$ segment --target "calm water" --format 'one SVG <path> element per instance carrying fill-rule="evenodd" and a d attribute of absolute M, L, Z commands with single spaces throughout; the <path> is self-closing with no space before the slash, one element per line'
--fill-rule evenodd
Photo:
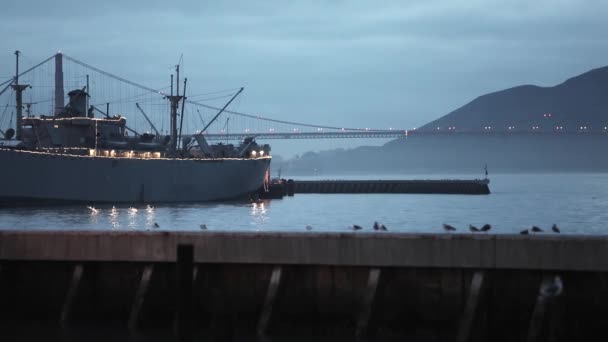
<path fill-rule="evenodd" d="M 151 206 L 139 206 L 132 208 L 128 205 L 96 206 L 96 212 L 84 206 L 56 207 L 44 208 L 0 209 L 0 229 L 21 229 L 44 230 L 51 229 L 74 230 L 167 230 L 200 231 L 200 225 L 205 224 L 209 230 L 281 231 L 305 231 L 308 224 L 315 230 L 336 231 L 347 231 L 349 226 L 357 224 L 370 230 L 374 220 L 383 223 L 392 231 L 425 232 L 442 232 L 442 223 L 450 223 L 465 233 L 469 224 L 480 225 L 487 223 L 492 224 L 494 233 L 513 233 L 534 225 L 547 229 L 554 223 L 558 224 L 564 233 L 608 234 L 608 174 L 491 174 L 491 195 L 483 196 L 461 195 L 425 195 L 389 194 L 345 195 L 298 194 L 283 199 L 253 203 L 246 202 Z M 425 177 L 407 176 L 378 177 L 364 176 L 350 178 L 369 179 L 392 178 L 448 178 L 439 176 Z M 479 175 L 451 175 L 449 178 L 473 178 Z M 346 178 L 345 177 L 317 177 L 319 178 Z"/>

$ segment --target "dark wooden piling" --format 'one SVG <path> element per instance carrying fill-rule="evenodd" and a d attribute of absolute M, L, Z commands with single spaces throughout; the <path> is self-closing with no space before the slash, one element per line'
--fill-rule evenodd
<path fill-rule="evenodd" d="M 64 303 L 61 314 L 60 321 L 62 325 L 66 325 L 71 313 L 72 309 L 72 305 L 77 292 L 82 277 L 83 271 L 83 263 L 78 263 L 80 264 L 75 265 L 73 270 L 72 277 L 70 284 Z"/>
<path fill-rule="evenodd" d="M 371 314 L 373 303 L 377 288 L 380 275 L 380 269 L 376 268 L 371 268 L 369 272 L 367 287 L 364 294 L 358 316 L 356 329 L 355 333 L 357 337 L 360 337 L 366 333 L 369 321 Z"/>
<path fill-rule="evenodd" d="M 152 264 L 147 264 L 143 269 L 133 304 L 130 313 L 128 323 L 129 330 L 133 333 L 137 331 L 140 315 L 144 303 L 144 299 L 149 286 L 150 280 L 152 276 L 154 268 Z"/>
<path fill-rule="evenodd" d="M 194 271 L 193 267 L 194 253 L 193 245 L 189 244 L 180 244 L 177 248 L 177 272 L 176 287 L 177 291 L 176 300 L 176 325 L 177 341 L 183 342 L 192 340 L 192 324 L 193 280 Z"/>
<path fill-rule="evenodd" d="M 279 285 L 280 284 L 282 268 L 279 266 L 275 266 L 270 277 L 267 291 L 257 328 L 257 332 L 258 336 L 262 338 L 266 335 L 266 331 L 270 318 L 272 311 L 272 309 Z"/>
<path fill-rule="evenodd" d="M 295 183 L 293 179 L 288 179 L 287 182 L 287 188 L 286 186 L 287 192 L 287 196 L 294 196 L 295 190 Z"/>
<path fill-rule="evenodd" d="M 483 285 L 484 273 L 480 271 L 474 273 L 470 286 L 464 308 L 464 311 L 461 318 L 458 333 L 457 342 L 466 342 L 470 340 L 470 333 L 478 306 L 481 289 Z"/>

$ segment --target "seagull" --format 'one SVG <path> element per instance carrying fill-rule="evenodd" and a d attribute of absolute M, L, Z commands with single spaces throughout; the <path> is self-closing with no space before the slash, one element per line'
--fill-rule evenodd
<path fill-rule="evenodd" d="M 529 233 L 528 229 L 526 229 L 519 232 L 521 233 L 519 234 L 524 235 L 528 235 Z"/>
<path fill-rule="evenodd" d="M 531 229 L 532 232 L 542 232 L 544 231 L 540 228 L 536 226 L 533 226 Z"/>
<path fill-rule="evenodd" d="M 481 227 L 481 231 L 486 232 L 490 230 L 491 229 L 491 225 L 489 224 L 485 224 Z"/>
<path fill-rule="evenodd" d="M 206 224 L 201 224 L 200 227 L 200 229 L 204 230 L 208 229 L 207 228 Z"/>
<path fill-rule="evenodd" d="M 360 230 L 363 228 L 360 226 L 355 224 L 355 225 L 352 226 L 352 229 L 355 230 Z"/>
<path fill-rule="evenodd" d="M 563 284 L 560 276 L 556 275 L 550 284 L 544 285 L 546 286 L 541 287 L 541 292 L 544 296 L 549 297 L 555 297 L 560 295 L 563 289 Z"/>
<path fill-rule="evenodd" d="M 449 231 L 455 231 L 456 229 L 455 227 L 448 224 L 443 224 L 443 226 L 444 230 Z"/>
<path fill-rule="evenodd" d="M 384 224 L 380 224 L 376 221 L 375 220 L 373 227 L 374 231 L 375 230 L 387 231 L 387 229 L 385 225 Z"/>
<path fill-rule="evenodd" d="M 156 222 L 155 221 L 153 225 L 155 228 L 159 228 L 160 227 L 158 223 Z"/>
<path fill-rule="evenodd" d="M 99 210 L 91 206 L 86 207 L 90 210 L 91 210 L 92 213 L 97 213 L 98 211 Z"/>
<path fill-rule="evenodd" d="M 560 233 L 560 229 L 558 228 L 556 224 L 553 224 L 552 228 L 551 228 L 553 232 L 558 233 Z"/>
<path fill-rule="evenodd" d="M 469 227 L 470 231 L 473 232 L 479 232 L 480 230 L 480 229 L 470 224 Z"/>
<path fill-rule="evenodd" d="M 312 230 L 313 227 L 309 225 L 306 225 L 306 230 Z"/>

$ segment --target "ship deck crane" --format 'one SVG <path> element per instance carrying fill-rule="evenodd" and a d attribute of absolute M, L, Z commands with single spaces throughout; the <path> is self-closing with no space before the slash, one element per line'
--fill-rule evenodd
<path fill-rule="evenodd" d="M 187 147 L 188 150 L 191 149 L 197 136 L 201 134 L 201 137 L 206 130 L 219 116 L 230 104 L 244 89 L 242 86 L 237 93 L 227 102 L 224 106 L 207 124 L 200 132 L 192 136 L 191 140 Z"/>
<path fill-rule="evenodd" d="M 156 128 L 152 122 L 141 107 L 137 102 L 136 105 L 136 106 L 145 118 L 150 125 L 151 127 L 155 132 L 157 136 L 160 136 L 160 134 L 158 130 Z"/>

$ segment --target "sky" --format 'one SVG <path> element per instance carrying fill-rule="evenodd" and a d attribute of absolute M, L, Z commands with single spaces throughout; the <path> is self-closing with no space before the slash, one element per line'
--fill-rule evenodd
<path fill-rule="evenodd" d="M 246 90 L 232 109 L 282 120 L 332 126 L 411 129 L 442 116 L 483 94 L 523 84 L 552 86 L 580 73 L 608 64 L 608 0 L 525 0 L 499 1 L 485 0 L 373 1 L 349 0 L 320 1 L 242 0 L 208 1 L 68 1 L 24 0 L 3 3 L 0 8 L 0 77 L 10 77 L 14 72 L 14 50 L 23 51 L 24 63 L 41 61 L 60 50 L 70 56 L 117 75 L 155 88 L 168 87 L 170 70 L 183 56 L 182 73 L 187 76 L 191 91 L 201 93 L 244 86 Z M 306 151 L 387 142 L 362 140 L 308 141 L 299 142 L 271 141 L 274 150 L 287 156 Z"/>

